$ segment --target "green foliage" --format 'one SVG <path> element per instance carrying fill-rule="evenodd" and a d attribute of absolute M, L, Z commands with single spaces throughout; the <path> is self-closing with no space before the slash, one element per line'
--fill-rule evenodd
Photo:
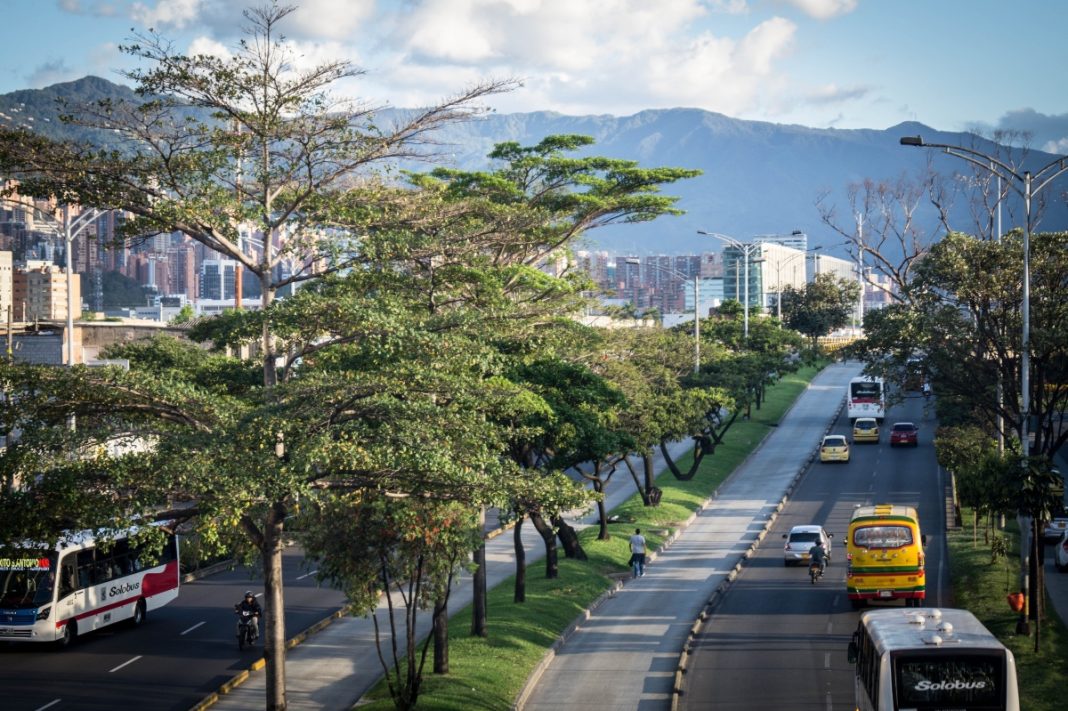
<path fill-rule="evenodd" d="M 782 311 L 785 324 L 789 327 L 810 338 L 815 345 L 816 339 L 848 324 L 859 299 L 860 287 L 856 282 L 838 278 L 831 274 L 820 274 L 802 289 L 796 289 L 787 285 L 782 294 Z"/>
<path fill-rule="evenodd" d="M 144 287 L 135 279 L 128 277 L 117 271 L 104 272 L 102 277 L 103 303 L 105 309 L 146 306 L 146 295 Z"/>
<path fill-rule="evenodd" d="M 1016 661 L 1021 708 L 1038 711 L 1054 711 L 1062 707 L 1065 685 L 1068 681 L 1068 634 L 1063 621 L 1052 615 L 1042 621 L 1041 646 L 1036 654 L 1033 638 L 1016 634 L 1017 613 L 1013 612 L 1006 603 L 1005 596 L 1015 579 L 1015 571 L 1004 558 L 994 558 L 994 544 L 974 547 L 968 532 L 975 512 L 965 509 L 963 529 L 947 531 L 949 574 L 954 597 L 954 606 L 968 609 L 1012 651 Z M 1003 535 L 1010 550 L 1018 547 L 1018 537 L 1014 530 L 1007 529 Z"/>

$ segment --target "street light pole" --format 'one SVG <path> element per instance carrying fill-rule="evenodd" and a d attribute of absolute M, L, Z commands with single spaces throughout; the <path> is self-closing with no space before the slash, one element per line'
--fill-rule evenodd
<path fill-rule="evenodd" d="M 737 239 L 721 233 L 698 230 L 698 234 L 716 238 L 739 250 L 743 256 L 744 282 L 744 297 L 743 312 L 744 316 L 743 327 L 744 339 L 748 341 L 749 329 L 749 269 L 750 255 L 761 248 L 760 243 L 743 243 Z"/>
<path fill-rule="evenodd" d="M 91 226 L 92 222 L 108 211 L 92 208 L 88 208 L 73 219 L 70 216 L 70 205 L 64 205 L 63 218 L 64 237 L 66 246 L 65 259 L 65 271 L 67 294 L 67 311 L 66 330 L 67 364 L 70 368 L 74 364 L 73 309 L 72 276 L 72 246 L 73 240 Z"/>
<path fill-rule="evenodd" d="M 902 145 L 939 149 L 944 153 L 960 158 L 989 172 L 1000 180 L 1004 179 L 1023 198 L 1025 210 L 1023 237 L 1023 257 L 1024 261 L 1021 311 L 1022 323 L 1021 364 L 1021 412 L 1020 435 L 1022 452 L 1025 457 L 1030 454 L 1029 436 L 1030 394 L 1030 260 L 1031 210 L 1032 197 L 1040 192 L 1059 176 L 1068 170 L 1068 156 L 1063 156 L 1045 165 L 1033 175 L 1030 171 L 1018 172 L 1002 160 L 977 150 L 961 146 L 925 142 L 921 136 L 907 136 L 899 138 Z"/>
<path fill-rule="evenodd" d="M 940 149 L 944 153 L 960 158 L 989 172 L 1001 180 L 1007 180 L 1010 185 L 1024 201 L 1023 258 L 1021 364 L 1020 433 L 1022 465 L 1026 467 L 1030 453 L 1029 422 L 1031 401 L 1030 384 L 1030 259 L 1031 207 L 1032 197 L 1040 192 L 1056 178 L 1068 170 L 1068 155 L 1047 163 L 1033 175 L 1030 171 L 1018 172 L 1004 161 L 975 149 L 938 143 L 926 143 L 920 135 L 900 137 L 900 145 Z M 1024 559 L 1024 571 L 1021 582 L 1026 600 L 1017 625 L 1017 633 L 1029 634 L 1030 561 L 1028 552 Z M 1033 531 L 1031 525 L 1027 525 L 1028 534 L 1023 535 L 1027 551 L 1031 550 Z M 999 181 L 999 204 L 1001 198 Z M 1030 517 L 1023 515 L 1025 521 Z"/>

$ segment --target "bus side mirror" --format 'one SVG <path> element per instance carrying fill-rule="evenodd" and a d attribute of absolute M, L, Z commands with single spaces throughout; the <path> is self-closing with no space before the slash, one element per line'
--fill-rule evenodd
<path fill-rule="evenodd" d="M 847 653 L 847 662 L 854 665 L 857 661 L 858 653 L 857 645 L 855 641 L 851 641 L 848 646 Z"/>

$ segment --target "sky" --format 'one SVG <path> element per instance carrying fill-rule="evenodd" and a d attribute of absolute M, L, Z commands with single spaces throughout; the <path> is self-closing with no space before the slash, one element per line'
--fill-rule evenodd
<path fill-rule="evenodd" d="M 1068 24 L 1068 5 L 1061 0 L 282 0 L 298 8 L 281 25 L 297 68 L 328 60 L 346 60 L 364 73 L 335 86 L 336 95 L 399 108 L 433 104 L 483 80 L 518 79 L 523 86 L 486 102 L 497 113 L 549 110 L 571 115 L 604 114 L 627 116 L 649 108 L 695 107 L 742 119 L 825 128 L 887 128 L 903 121 L 918 121 L 941 131 L 1029 132 L 1032 147 L 1068 154 L 1068 90 L 1061 47 Z M 259 0 L 0 0 L 0 16 L 5 26 L 0 43 L 0 93 L 46 86 L 91 74 L 129 85 L 119 72 L 140 66 L 119 48 L 152 27 L 182 53 L 227 54 L 235 49 L 243 23 L 242 8 L 264 4 Z"/>

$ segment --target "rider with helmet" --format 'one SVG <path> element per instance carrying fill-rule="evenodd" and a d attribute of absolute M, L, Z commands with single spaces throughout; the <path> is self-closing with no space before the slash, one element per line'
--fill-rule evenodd
<path fill-rule="evenodd" d="M 242 622 L 246 617 L 243 613 L 249 613 L 247 617 L 248 621 L 252 628 L 252 640 L 258 639 L 258 621 L 262 614 L 262 608 L 252 591 L 246 591 L 242 601 L 235 606 L 235 612 L 239 615 L 238 626 L 238 632 L 240 635 L 240 626 Z"/>

